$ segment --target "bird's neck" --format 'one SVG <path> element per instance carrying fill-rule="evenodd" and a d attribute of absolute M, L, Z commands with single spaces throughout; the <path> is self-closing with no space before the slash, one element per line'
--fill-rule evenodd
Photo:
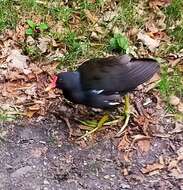
<path fill-rule="evenodd" d="M 79 103 L 77 104 L 81 103 L 82 99 L 83 101 L 84 96 L 81 85 L 80 80 L 80 76 L 79 72 L 72 72 L 71 74 L 72 76 L 70 78 L 70 88 L 64 88 L 63 91 L 64 96 L 69 100 L 75 103 Z"/>

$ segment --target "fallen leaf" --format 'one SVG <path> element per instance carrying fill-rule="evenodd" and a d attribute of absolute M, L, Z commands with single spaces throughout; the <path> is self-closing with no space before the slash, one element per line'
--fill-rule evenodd
<path fill-rule="evenodd" d="M 35 105 L 28 107 L 28 110 L 33 111 L 39 111 L 40 109 L 40 105 L 39 104 L 35 104 Z"/>
<path fill-rule="evenodd" d="M 97 22 L 98 18 L 88 10 L 85 9 L 84 12 L 86 16 L 93 24 Z"/>
<path fill-rule="evenodd" d="M 25 95 L 26 94 L 31 96 L 35 96 L 35 98 L 37 94 L 36 93 L 37 89 L 37 85 L 38 84 L 34 83 L 33 84 L 32 83 L 30 87 L 30 85 L 24 88 Z"/>
<path fill-rule="evenodd" d="M 175 127 L 171 132 L 170 130 L 169 134 L 180 133 L 183 131 L 183 124 L 179 122 L 177 122 L 175 123 Z"/>
<path fill-rule="evenodd" d="M 156 23 L 155 23 L 151 20 L 149 21 L 145 24 L 145 26 L 146 30 L 154 34 L 155 32 L 156 34 L 159 30 L 159 28 L 157 28 Z"/>
<path fill-rule="evenodd" d="M 183 174 L 181 173 L 176 169 L 172 169 L 170 174 L 168 175 L 174 177 L 177 179 L 183 179 Z"/>
<path fill-rule="evenodd" d="M 35 113 L 37 113 L 37 109 L 36 111 L 32 111 L 28 110 L 25 114 L 25 116 L 29 117 L 27 118 L 32 118 Z"/>
<path fill-rule="evenodd" d="M 119 143 L 118 145 L 118 149 L 119 151 L 123 150 L 127 150 L 130 146 L 130 142 L 126 134 L 125 134 L 122 139 Z"/>
<path fill-rule="evenodd" d="M 169 103 L 174 106 L 177 106 L 180 102 L 180 98 L 177 97 L 173 95 L 169 97 Z"/>
<path fill-rule="evenodd" d="M 146 45 L 148 49 L 152 52 L 154 52 L 155 51 L 158 46 L 159 48 L 160 43 L 160 40 L 156 40 L 152 38 L 147 34 L 142 32 L 139 32 L 137 36 L 139 40 L 141 40 L 144 45 Z"/>
<path fill-rule="evenodd" d="M 181 157 L 183 160 L 183 146 L 177 150 L 177 152 L 179 159 L 179 161 Z"/>
<path fill-rule="evenodd" d="M 156 7 L 157 6 L 162 7 L 166 7 L 170 5 L 171 1 L 172 0 L 150 0 L 149 2 L 149 6 L 152 7 Z"/>
<path fill-rule="evenodd" d="M 100 39 L 100 38 L 97 33 L 93 31 L 94 32 L 92 32 L 90 37 L 94 40 L 99 41 Z"/>
<path fill-rule="evenodd" d="M 156 170 L 160 170 L 164 168 L 165 166 L 163 164 L 157 163 L 152 163 L 154 164 L 150 164 L 143 168 L 141 170 L 142 173 L 145 174 L 149 173 Z"/>
<path fill-rule="evenodd" d="M 183 63 L 182 63 L 178 65 L 177 68 L 180 72 L 183 72 Z"/>
<path fill-rule="evenodd" d="M 177 107 L 177 108 L 179 112 L 183 113 L 183 102 L 180 102 Z"/>
<path fill-rule="evenodd" d="M 46 147 L 42 147 L 44 148 L 36 148 L 31 150 L 31 156 L 33 156 L 35 158 L 39 158 L 44 154 L 47 152 L 48 148 Z"/>
<path fill-rule="evenodd" d="M 36 43 L 34 39 L 30 36 L 28 36 L 26 40 L 27 44 L 32 45 L 34 45 Z"/>
<path fill-rule="evenodd" d="M 35 64 L 31 63 L 33 64 L 29 64 L 31 65 L 29 66 L 33 73 L 37 75 L 41 74 L 43 72 L 41 68 L 40 68 Z"/>
<path fill-rule="evenodd" d="M 181 58 L 176 58 L 178 59 L 169 60 L 169 64 L 173 69 L 176 65 L 177 67 L 177 65 L 181 60 Z"/>
<path fill-rule="evenodd" d="M 138 147 L 142 150 L 140 151 L 147 153 L 149 151 L 150 147 L 150 140 L 139 140 L 137 143 Z"/>
<path fill-rule="evenodd" d="M 42 53 L 45 53 L 47 51 L 49 42 L 50 42 L 50 39 L 48 38 L 43 37 L 38 39 L 39 41 L 38 45 L 37 45 L 39 49 L 40 49 Z"/>
<path fill-rule="evenodd" d="M 31 71 L 28 67 L 27 60 L 28 60 L 30 59 L 26 56 L 21 54 L 21 50 L 17 49 L 14 49 L 13 51 L 12 49 L 9 55 L 6 60 L 10 69 L 16 68 L 17 69 L 21 71 L 25 74 L 31 73 Z"/>
<path fill-rule="evenodd" d="M 7 72 L 6 77 L 6 79 L 11 81 L 22 80 L 22 78 L 25 82 L 26 80 L 26 76 L 22 74 L 18 71 L 17 70 L 15 71 L 11 71 Z"/>
<path fill-rule="evenodd" d="M 124 168 L 123 171 L 123 175 L 126 176 L 130 173 L 129 172 L 127 168 Z"/>
<path fill-rule="evenodd" d="M 118 15 L 117 11 L 106 11 L 103 15 L 103 21 L 106 22 L 112 21 L 112 19 Z"/>

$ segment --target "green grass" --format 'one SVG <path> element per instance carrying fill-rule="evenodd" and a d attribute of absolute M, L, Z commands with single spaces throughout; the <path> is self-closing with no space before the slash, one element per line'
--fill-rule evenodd
<path fill-rule="evenodd" d="M 164 57 L 168 55 L 166 54 L 173 53 L 179 53 L 182 48 L 183 50 L 183 1 L 181 0 L 172 0 L 172 4 L 167 7 L 163 9 L 166 19 L 165 21 L 167 26 L 166 30 L 169 37 L 170 37 L 171 43 L 165 46 L 164 49 Z M 173 68 L 173 72 L 168 73 L 168 66 L 164 66 L 161 71 L 161 81 L 159 84 L 159 89 L 162 96 L 167 104 L 167 111 L 172 112 L 176 112 L 175 108 L 169 104 L 169 97 L 172 95 L 179 96 L 177 97 L 182 97 L 183 95 L 183 84 L 182 73 L 177 67 Z"/>
<path fill-rule="evenodd" d="M 183 85 L 182 73 L 177 69 L 175 69 L 172 73 L 168 73 L 168 67 L 166 66 L 164 66 L 161 71 L 161 80 L 158 86 L 159 89 L 162 96 L 166 103 L 167 107 L 167 111 L 172 112 L 176 112 L 175 108 L 169 104 L 169 97 L 172 95 L 174 95 L 181 98 L 183 95 Z"/>
<path fill-rule="evenodd" d="M 167 17 L 167 19 L 166 19 L 168 24 L 170 25 L 175 23 L 175 20 L 181 20 L 182 18 L 182 16 L 183 12 L 182 14 L 183 1 L 181 0 L 172 0 L 171 5 L 170 5 L 164 9 L 164 11 Z"/>
<path fill-rule="evenodd" d="M 119 24 L 124 28 L 123 31 L 125 31 L 132 27 L 141 28 L 144 26 L 144 19 L 147 13 L 145 11 L 143 16 L 142 17 L 139 13 L 139 8 L 138 10 L 139 1 L 133 0 L 121 0 L 120 2 L 119 17 L 118 15 Z"/>
<path fill-rule="evenodd" d="M 16 25 L 18 20 L 18 15 L 16 11 L 15 10 L 13 3 L 13 1 L 8 0 L 4 0 L 0 2 L 0 31 L 1 33 L 4 29 L 9 28 L 15 28 Z"/>
<path fill-rule="evenodd" d="M 172 53 L 179 52 L 182 48 L 183 50 L 183 1 L 181 0 L 172 0 L 172 1 L 171 5 L 164 9 L 164 12 L 166 16 L 167 31 L 169 35 L 172 39 L 172 43 L 168 48 L 168 52 L 174 52 Z"/>

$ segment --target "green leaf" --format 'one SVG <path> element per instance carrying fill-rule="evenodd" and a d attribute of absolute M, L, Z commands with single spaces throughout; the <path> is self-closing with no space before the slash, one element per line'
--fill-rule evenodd
<path fill-rule="evenodd" d="M 126 53 L 128 51 L 129 47 L 129 45 L 127 37 L 122 35 L 123 34 L 117 33 L 113 35 L 115 36 L 110 40 L 110 47 L 112 50 L 116 50 L 122 52 L 122 51 Z"/>
<path fill-rule="evenodd" d="M 26 30 L 26 34 L 29 35 L 33 35 L 33 33 L 34 33 L 32 28 L 29 28 Z"/>
<path fill-rule="evenodd" d="M 125 50 L 125 51 L 129 48 L 128 39 L 124 36 L 120 34 L 116 39 L 119 47 L 123 50 Z"/>
<path fill-rule="evenodd" d="M 39 27 L 41 31 L 42 30 L 43 31 L 48 29 L 48 25 L 45 23 L 40 23 Z"/>
<path fill-rule="evenodd" d="M 36 25 L 32 20 L 27 20 L 27 24 L 33 29 L 35 29 Z"/>
<path fill-rule="evenodd" d="M 118 44 L 116 39 L 114 38 L 113 37 L 110 41 L 110 48 L 113 49 L 118 49 Z"/>

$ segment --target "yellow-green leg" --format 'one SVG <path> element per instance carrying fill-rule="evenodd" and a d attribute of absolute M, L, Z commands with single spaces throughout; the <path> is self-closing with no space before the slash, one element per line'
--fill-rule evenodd
<path fill-rule="evenodd" d="M 128 124 L 130 117 L 130 108 L 129 95 L 127 95 L 129 94 L 125 95 L 125 107 L 124 111 L 125 117 L 125 121 L 119 132 L 118 132 L 116 136 L 118 137 L 121 136 L 125 129 L 128 125 Z"/>
<path fill-rule="evenodd" d="M 95 129 L 90 130 L 90 131 L 85 133 L 84 135 L 79 138 L 80 139 L 84 138 L 85 137 L 90 135 L 98 130 L 103 127 L 104 123 L 108 121 L 109 119 L 109 115 L 107 114 L 105 114 L 99 121 L 96 125 L 97 126 L 93 128 Z"/>

